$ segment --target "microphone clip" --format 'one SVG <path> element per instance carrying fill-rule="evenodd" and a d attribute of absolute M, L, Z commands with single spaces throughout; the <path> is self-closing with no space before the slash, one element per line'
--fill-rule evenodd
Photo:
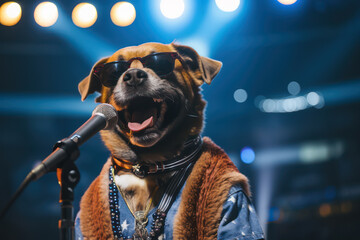
<path fill-rule="evenodd" d="M 64 138 L 64 139 L 57 141 L 54 145 L 52 150 L 54 151 L 58 149 L 59 148 L 63 149 L 67 154 L 69 156 L 62 162 L 60 162 L 56 168 L 60 168 L 68 161 L 73 162 L 80 156 L 80 152 L 77 143 L 71 138 Z"/>

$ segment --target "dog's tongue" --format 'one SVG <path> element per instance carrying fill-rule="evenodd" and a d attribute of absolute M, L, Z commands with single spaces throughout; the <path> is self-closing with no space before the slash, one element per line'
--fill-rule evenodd
<path fill-rule="evenodd" d="M 141 123 L 135 122 L 128 122 L 128 128 L 131 130 L 135 132 L 140 131 L 148 127 L 148 126 L 153 125 L 153 116 L 151 116 L 151 117 L 147 119 Z"/>
<path fill-rule="evenodd" d="M 156 116 L 156 110 L 155 108 L 151 108 L 146 110 L 140 111 L 136 111 L 132 113 L 131 121 L 128 122 L 128 127 L 131 131 L 136 132 L 140 131 L 148 127 L 152 127 L 154 123 L 154 116 Z"/>

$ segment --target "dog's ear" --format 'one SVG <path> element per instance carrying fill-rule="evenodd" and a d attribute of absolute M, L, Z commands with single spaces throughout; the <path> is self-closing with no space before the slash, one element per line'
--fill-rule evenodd
<path fill-rule="evenodd" d="M 87 97 L 89 95 L 95 92 L 96 91 L 101 93 L 102 85 L 100 81 L 96 75 L 94 73 L 94 68 L 104 63 L 108 60 L 108 57 L 105 58 L 103 58 L 96 63 L 92 68 L 92 69 L 89 75 L 81 81 L 78 85 L 78 89 L 81 95 L 81 100 L 84 101 Z M 97 103 L 99 98 L 96 99 Z"/>
<path fill-rule="evenodd" d="M 171 45 L 175 48 L 179 55 L 184 59 L 192 74 L 197 84 L 200 85 L 204 82 L 210 84 L 213 79 L 219 72 L 222 66 L 222 62 L 205 57 L 200 56 L 193 48 L 186 46 L 173 43 Z"/>

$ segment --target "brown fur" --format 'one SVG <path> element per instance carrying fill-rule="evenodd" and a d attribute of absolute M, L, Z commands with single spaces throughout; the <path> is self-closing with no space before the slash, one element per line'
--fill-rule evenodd
<path fill-rule="evenodd" d="M 175 217 L 174 224 L 173 239 L 216 239 L 218 226 L 219 226 L 222 209 L 223 204 L 227 198 L 230 187 L 240 183 L 246 195 L 250 196 L 249 184 L 246 177 L 240 173 L 225 153 L 208 138 L 204 138 L 204 144 L 203 153 L 193 169 L 191 174 L 188 179 L 182 195 L 183 200 Z"/>
<path fill-rule="evenodd" d="M 108 196 L 108 177 L 111 161 L 107 161 L 102 170 L 100 174 L 93 182 L 87 190 L 83 196 L 80 203 L 80 216 L 81 222 L 80 227 L 84 237 L 84 239 L 94 240 L 96 239 L 100 240 L 100 239 L 104 240 L 113 239 L 113 234 L 111 229 L 110 214 Z"/>
<path fill-rule="evenodd" d="M 130 207 L 134 212 L 139 211 L 146 209 L 147 205 L 151 203 L 151 209 L 155 207 L 159 202 L 162 195 L 163 185 L 161 179 L 154 176 L 148 176 L 143 179 L 138 179 L 138 181 L 141 181 L 141 184 L 137 184 L 129 185 L 126 188 L 122 189 L 123 194 Z M 128 176 L 133 177 L 134 175 L 128 172 L 118 171 L 117 175 L 125 177 Z M 151 202 L 148 199 L 152 198 Z M 124 181 L 128 181 L 125 178 Z M 167 179 L 167 175 L 165 178 Z M 118 187 L 121 188 L 121 186 Z"/>

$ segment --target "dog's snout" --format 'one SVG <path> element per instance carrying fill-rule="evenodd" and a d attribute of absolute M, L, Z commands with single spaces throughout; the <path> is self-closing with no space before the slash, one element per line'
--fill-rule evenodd
<path fill-rule="evenodd" d="M 140 85 L 148 78 L 148 74 L 144 71 L 140 69 L 129 69 L 125 74 L 123 78 L 123 80 L 127 85 L 132 86 L 136 86 Z"/>

